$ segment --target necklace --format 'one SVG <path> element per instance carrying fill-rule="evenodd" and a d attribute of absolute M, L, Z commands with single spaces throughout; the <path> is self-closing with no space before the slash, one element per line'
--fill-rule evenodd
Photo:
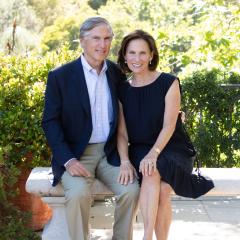
<path fill-rule="evenodd" d="M 140 87 L 148 85 L 154 82 L 161 74 L 160 72 L 154 72 L 154 74 L 148 75 L 146 79 L 143 78 L 142 80 L 137 80 L 134 76 L 133 74 L 129 79 L 130 85 L 133 87 Z"/>

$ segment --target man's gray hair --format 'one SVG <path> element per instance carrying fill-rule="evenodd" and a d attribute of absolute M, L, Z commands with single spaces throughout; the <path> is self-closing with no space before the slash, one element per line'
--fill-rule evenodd
<path fill-rule="evenodd" d="M 113 32 L 112 28 L 110 24 L 105 18 L 99 17 L 92 17 L 90 18 L 89 18 L 83 22 L 80 28 L 80 38 L 82 38 L 86 36 L 89 31 L 98 26 L 103 24 L 107 25 L 107 26 L 109 29 L 113 37 Z"/>

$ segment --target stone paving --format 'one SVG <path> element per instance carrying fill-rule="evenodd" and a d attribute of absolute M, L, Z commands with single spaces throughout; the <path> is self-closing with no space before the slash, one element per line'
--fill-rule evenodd
<path fill-rule="evenodd" d="M 173 207 L 173 221 L 170 230 L 169 240 L 240 240 L 240 198 L 222 197 L 204 197 L 197 200 L 190 200 L 177 197 L 173 197 L 172 203 Z M 96 201 L 94 205 L 91 209 L 91 231 L 92 235 L 91 240 L 111 240 L 112 230 L 114 203 L 110 198 L 104 201 Z M 137 221 L 134 225 L 134 231 L 133 240 L 141 240 L 143 235 L 143 226 L 140 212 L 137 217 Z"/>

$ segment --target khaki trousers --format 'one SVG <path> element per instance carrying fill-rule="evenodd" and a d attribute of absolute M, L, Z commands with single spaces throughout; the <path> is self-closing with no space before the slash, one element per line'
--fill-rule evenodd
<path fill-rule="evenodd" d="M 107 163 L 103 148 L 104 148 L 104 144 L 89 144 L 80 159 L 80 162 L 91 172 L 91 177 L 72 177 L 66 170 L 62 177 L 62 184 L 65 192 L 66 204 L 66 215 L 69 233 L 72 240 L 89 240 L 89 225 L 91 201 L 91 194 L 90 189 L 95 177 L 101 181 L 113 191 L 116 197 L 116 204 L 114 216 L 113 235 L 113 240 L 132 240 L 133 224 L 137 209 L 139 193 L 139 187 L 137 181 L 131 184 L 130 183 L 126 186 L 118 183 L 117 179 L 119 172 L 119 167 L 115 167 Z"/>

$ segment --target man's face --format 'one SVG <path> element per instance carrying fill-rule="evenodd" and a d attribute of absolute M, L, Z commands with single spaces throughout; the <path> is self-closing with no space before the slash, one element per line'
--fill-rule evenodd
<path fill-rule="evenodd" d="M 112 39 L 112 33 L 108 26 L 106 24 L 102 24 L 98 26 L 89 31 L 84 37 L 80 39 L 81 45 L 84 51 L 84 56 L 88 62 L 92 67 L 97 67 L 102 64 L 102 63 L 107 57 L 109 53 L 110 48 Z"/>

